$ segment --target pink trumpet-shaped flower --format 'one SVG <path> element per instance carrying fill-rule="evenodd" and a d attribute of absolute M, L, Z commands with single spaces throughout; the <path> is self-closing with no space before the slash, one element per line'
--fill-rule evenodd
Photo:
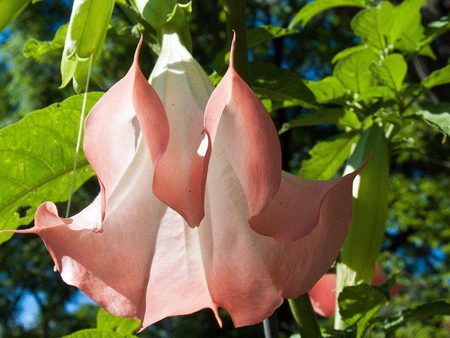
<path fill-rule="evenodd" d="M 318 314 L 324 317 L 329 317 L 335 314 L 336 298 L 336 288 L 337 278 L 335 273 L 327 273 L 323 275 L 309 292 L 309 295 L 314 311 Z M 372 285 L 376 285 L 380 284 L 388 279 L 387 276 L 377 263 L 372 281 Z M 398 284 L 394 284 L 390 291 L 390 296 L 393 297 L 402 290 L 403 286 Z"/>
<path fill-rule="evenodd" d="M 141 319 L 144 328 L 164 317 L 191 313 L 204 308 L 212 308 L 219 322 L 218 306 L 228 310 L 236 326 L 256 324 L 273 313 L 285 298 L 292 298 L 308 291 L 333 263 L 344 241 L 352 212 L 352 182 L 358 171 L 339 179 L 317 182 L 306 180 L 281 171 L 281 151 L 275 128 L 267 112 L 257 97 L 235 71 L 232 58 L 227 73 L 215 90 L 204 72 L 180 42 L 176 34 L 164 34 L 161 53 L 150 79 L 151 87 L 139 70 L 137 50 L 134 62 L 126 76 L 111 88 L 93 108 L 86 121 L 84 151 L 100 182 L 101 193 L 93 203 L 78 214 L 68 219 L 59 217 L 55 205 L 49 202 L 42 204 L 36 212 L 35 225 L 32 229 L 17 232 L 37 234 L 43 239 L 64 281 L 79 288 L 108 311 L 116 315 Z"/>

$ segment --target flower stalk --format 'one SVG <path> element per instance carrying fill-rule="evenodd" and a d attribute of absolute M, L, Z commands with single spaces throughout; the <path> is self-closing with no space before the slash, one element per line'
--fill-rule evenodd
<path fill-rule="evenodd" d="M 289 299 L 289 303 L 291 311 L 298 326 L 301 337 L 309 337 L 313 338 L 318 337 L 322 337 L 316 315 L 313 309 L 308 293 L 306 293 L 294 299 Z"/>

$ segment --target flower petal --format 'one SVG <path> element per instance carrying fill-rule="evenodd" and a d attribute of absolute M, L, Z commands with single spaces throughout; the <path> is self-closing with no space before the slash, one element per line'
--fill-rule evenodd
<path fill-rule="evenodd" d="M 208 152 L 208 139 L 203 130 L 203 112 L 207 101 L 213 89 L 209 79 L 200 66 L 181 43 L 176 34 L 164 34 L 161 53 L 150 78 L 150 82 L 158 93 L 165 106 L 170 126 L 170 137 L 166 152 L 161 158 L 156 169 L 153 185 L 153 191 L 160 200 L 181 214 L 191 227 L 198 226 L 204 215 L 204 197 Z"/>
<path fill-rule="evenodd" d="M 180 215 L 160 202 L 151 192 L 151 174 L 153 169 L 147 148 L 142 140 L 135 156 L 108 201 L 103 226 L 104 231 L 100 233 L 90 231 L 92 224 L 100 220 L 100 198 L 96 199 L 92 204 L 77 215 L 69 219 L 60 218 L 53 203 L 45 203 L 39 207 L 36 216 L 35 227 L 24 232 L 38 234 L 44 241 L 64 281 L 79 288 L 106 310 L 118 316 L 137 318 L 141 320 L 143 328 L 167 316 L 188 314 L 207 307 L 211 308 L 217 315 L 217 307 L 211 300 L 206 282 L 197 230 L 189 229 Z"/>
<path fill-rule="evenodd" d="M 139 68 L 138 57 L 142 40 L 141 40 L 135 54 L 134 62 L 127 74 L 110 89 L 106 92 L 93 108 L 86 119 L 84 145 L 84 151 L 88 160 L 98 177 L 102 193 L 101 202 L 103 215 L 106 201 L 112 193 L 117 185 L 119 179 L 130 163 L 135 153 L 141 130 L 148 144 L 153 163 L 157 162 L 166 149 L 169 137 L 169 128 L 167 118 L 162 104 L 156 93 L 148 83 Z"/>
<path fill-rule="evenodd" d="M 281 186 L 276 196 L 264 212 L 251 218 L 249 224 L 253 230 L 263 235 L 272 237 L 279 241 L 286 242 L 293 242 L 303 237 L 309 233 L 320 223 L 324 223 L 327 227 L 331 228 L 331 224 L 338 224 L 337 231 L 346 231 L 351 219 L 353 206 L 352 189 L 353 179 L 363 166 L 356 171 L 338 179 L 326 181 L 316 181 L 304 179 L 285 172 L 283 172 Z"/>
<path fill-rule="evenodd" d="M 267 111 L 259 99 L 245 82 L 236 72 L 233 65 L 233 57 L 235 44 L 233 39 L 229 69 L 209 99 L 205 112 L 205 129 L 214 145 L 218 129 L 221 129 L 221 137 L 225 148 L 226 154 L 244 189 L 251 216 L 260 214 L 267 206 L 275 196 L 279 188 L 281 179 L 281 150 L 276 129 Z"/>
<path fill-rule="evenodd" d="M 206 216 L 199 229 L 202 249 L 208 285 L 213 301 L 231 314 L 234 324 L 240 326 L 255 324 L 270 316 L 282 303 L 284 298 L 295 298 L 308 291 L 333 264 L 346 237 L 348 223 L 331 222 L 330 219 L 344 217 L 339 214 L 335 215 L 336 209 L 332 203 L 322 203 L 320 222 L 305 236 L 293 242 L 282 243 L 272 238 L 258 234 L 248 227 L 249 210 L 245 204 L 246 196 L 237 176 L 233 170 L 231 163 L 227 160 L 225 147 L 218 136 L 216 140 L 211 158 L 207 185 L 206 204 Z M 340 195 L 340 189 L 333 189 L 328 193 L 333 198 Z M 351 180 L 347 179 L 342 181 L 348 185 L 351 200 Z M 351 209 L 344 212 L 346 219 L 351 213 Z M 280 220 L 273 220 L 272 224 L 275 228 Z M 318 208 L 315 214 L 320 214 Z M 286 199 L 291 198 L 287 194 Z"/>
<path fill-rule="evenodd" d="M 327 273 L 321 277 L 321 278 L 314 286 L 309 292 L 311 303 L 315 312 L 321 316 L 325 317 L 329 317 L 335 314 L 336 298 L 336 274 Z"/>

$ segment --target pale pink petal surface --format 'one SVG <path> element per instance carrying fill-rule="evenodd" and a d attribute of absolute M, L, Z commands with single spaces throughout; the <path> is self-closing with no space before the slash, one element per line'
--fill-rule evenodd
<path fill-rule="evenodd" d="M 36 215 L 36 226 L 31 231 L 41 236 L 49 250 L 64 280 L 69 284 L 77 286 L 106 310 L 116 315 L 141 319 L 143 328 L 165 317 L 190 313 L 206 307 L 216 309 L 209 295 L 207 287 L 197 232 L 188 228 L 184 220 L 174 211 L 166 206 L 151 194 L 151 177 L 148 181 L 148 173 L 153 171 L 148 150 L 142 142 L 134 159 L 118 184 L 116 189 L 107 201 L 106 215 L 103 222 L 103 233 L 97 233 L 87 230 L 72 231 L 65 223 L 78 224 L 77 228 L 91 228 L 91 224 L 86 224 L 85 215 L 92 207 L 99 212 L 99 199 L 81 213 L 70 219 L 60 219 L 53 204 L 47 203 L 41 206 Z"/>
<path fill-rule="evenodd" d="M 336 298 L 336 274 L 326 273 L 328 274 L 323 275 L 320 279 L 308 293 L 311 301 L 314 311 L 321 316 L 325 317 L 329 317 L 335 314 Z"/>
<path fill-rule="evenodd" d="M 177 34 L 165 34 L 163 38 L 162 52 L 151 75 L 150 82 L 157 91 L 165 107 L 170 127 L 170 136 L 167 149 L 158 164 L 153 185 L 153 191 L 160 200 L 181 214 L 191 227 L 198 226 L 204 215 L 204 194 L 205 190 L 208 140 L 203 127 L 203 113 L 206 103 L 213 88 L 211 83 L 199 64 L 194 61 L 189 53 L 179 40 Z"/>
<path fill-rule="evenodd" d="M 101 195 L 102 213 L 104 215 L 105 202 L 114 190 L 120 178 L 134 157 L 138 141 L 141 134 L 141 127 L 150 148 L 153 162 L 157 162 L 166 149 L 169 136 L 169 128 L 167 118 L 162 104 L 153 88 L 147 85 L 147 81 L 141 72 L 138 63 L 138 56 L 142 39 L 135 55 L 135 59 L 132 66 L 126 75 L 109 90 L 104 95 L 93 108 L 86 119 L 85 128 L 84 151 L 87 159 L 97 175 L 103 195 Z M 137 101 L 135 95 L 139 95 Z"/>
<path fill-rule="evenodd" d="M 232 167 L 226 156 L 226 152 L 219 138 L 216 139 L 210 163 L 207 184 L 206 218 L 199 227 L 204 255 L 209 260 L 204 260 L 208 284 L 212 298 L 215 303 L 229 311 L 236 326 L 255 324 L 267 317 L 282 303 L 284 298 L 294 298 L 308 291 L 329 268 L 335 260 L 346 236 L 348 223 L 330 221 L 334 212 L 340 208 L 329 203 L 323 203 L 320 221 L 305 237 L 290 243 L 281 243 L 273 238 L 261 235 L 253 231 L 248 225 L 250 214 L 245 202 L 246 196 Z M 351 189 L 346 192 L 333 189 L 328 193 L 332 199 L 338 196 L 344 200 L 343 208 L 350 208 L 343 213 L 349 218 L 351 214 Z M 351 178 L 346 181 L 351 187 Z M 345 206 L 346 200 L 350 202 Z M 205 235 L 210 230 L 209 236 Z"/>
<path fill-rule="evenodd" d="M 235 45 L 233 40 L 229 69 L 209 99 L 205 112 L 205 129 L 210 137 L 213 148 L 219 126 L 222 130 L 221 137 L 227 156 L 244 190 L 251 216 L 258 215 L 264 210 L 274 197 L 279 189 L 281 178 L 281 149 L 276 129 L 270 116 L 259 99 L 235 70 L 233 64 L 233 57 Z"/>

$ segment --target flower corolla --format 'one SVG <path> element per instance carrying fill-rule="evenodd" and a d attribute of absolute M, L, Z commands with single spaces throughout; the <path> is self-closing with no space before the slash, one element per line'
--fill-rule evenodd
<path fill-rule="evenodd" d="M 236 72 L 233 63 L 233 47 L 228 71 L 215 89 L 204 71 L 180 42 L 176 34 L 164 34 L 161 53 L 148 83 L 138 65 L 139 47 L 134 62 L 127 74 L 102 97 L 90 112 L 85 127 L 84 152 L 99 180 L 101 193 L 91 204 L 72 218 L 59 217 L 55 204 L 47 201 L 37 209 L 34 228 L 20 232 L 35 233 L 43 239 L 64 281 L 79 288 L 106 310 L 116 315 L 141 319 L 143 328 L 168 316 L 187 314 L 206 308 L 212 308 L 219 322 L 218 308 L 222 307 L 229 312 L 236 326 L 256 324 L 272 314 L 285 298 L 293 298 L 307 292 L 333 263 L 345 239 L 352 212 L 352 182 L 358 171 L 332 181 L 313 181 L 300 178 L 281 170 L 281 152 L 276 130 L 271 118 L 258 98 Z"/>

